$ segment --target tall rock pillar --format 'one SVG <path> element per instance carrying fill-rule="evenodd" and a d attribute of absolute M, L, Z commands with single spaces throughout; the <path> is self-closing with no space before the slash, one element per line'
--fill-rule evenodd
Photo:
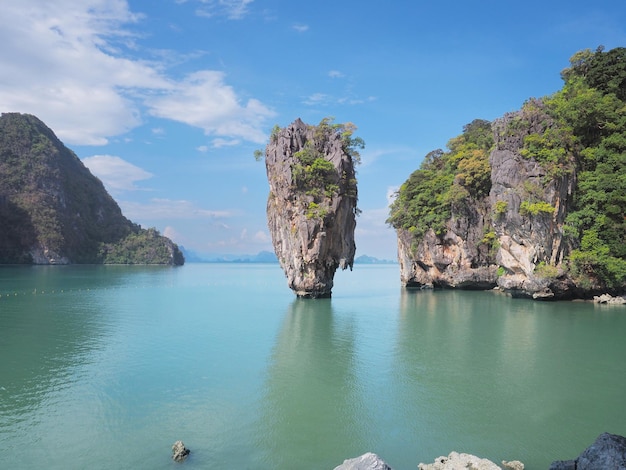
<path fill-rule="evenodd" d="M 274 249 L 287 278 L 289 287 L 300 297 L 330 297 L 336 268 L 352 268 L 356 248 L 354 238 L 357 209 L 357 186 L 353 161 L 359 156 L 354 146 L 363 147 L 362 140 L 351 138 L 353 125 L 337 125 L 326 119 L 317 126 L 310 126 L 298 119 L 287 127 L 273 131 L 265 152 L 266 168 L 270 191 L 267 203 L 267 218 Z"/>

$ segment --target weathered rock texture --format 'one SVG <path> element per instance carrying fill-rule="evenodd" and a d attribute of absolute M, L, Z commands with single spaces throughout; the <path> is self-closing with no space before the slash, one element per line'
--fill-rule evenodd
<path fill-rule="evenodd" d="M 179 440 L 174 443 L 172 447 L 172 459 L 177 462 L 181 462 L 185 460 L 188 456 L 190 454 L 190 450 L 185 446 L 183 442 Z"/>
<path fill-rule="evenodd" d="M 420 463 L 418 466 L 419 470 L 458 470 L 462 469 L 479 470 L 524 470 L 524 464 L 519 461 L 502 461 L 502 468 L 489 460 L 465 453 L 451 452 L 447 457 L 443 456 L 436 459 L 434 463 L 430 464 Z"/>
<path fill-rule="evenodd" d="M 354 238 L 357 192 L 354 166 L 351 156 L 346 152 L 345 143 L 340 134 L 333 131 L 320 134 L 319 127 L 307 125 L 298 119 L 287 127 L 273 133 L 265 153 L 266 168 L 270 191 L 267 204 L 268 225 L 275 252 L 288 280 L 289 287 L 300 297 L 330 297 L 334 276 L 337 268 L 352 268 L 356 248 Z M 313 149 L 333 166 L 331 170 L 318 172 L 318 180 L 312 187 L 306 176 L 311 170 L 311 165 L 304 162 L 299 155 L 308 149 Z"/>
<path fill-rule="evenodd" d="M 622 436 L 606 433 L 602 433 L 593 444 L 582 452 L 576 459 L 572 460 L 556 461 L 551 464 L 550 470 L 598 470 L 603 469 L 626 470 L 626 438 Z"/>
<path fill-rule="evenodd" d="M 377 455 L 373 453 L 369 452 L 367 453 L 355 458 L 346 460 L 340 465 L 333 470 L 392 470 L 392 468 Z"/>
<path fill-rule="evenodd" d="M 495 147 L 490 156 L 491 176 L 491 189 L 488 197 L 464 202 L 453 209 L 445 234 L 438 236 L 430 229 L 417 243 L 408 231 L 398 228 L 398 251 L 402 284 L 409 287 L 451 287 L 473 289 L 484 289 L 497 287 L 514 296 L 540 299 L 576 297 L 575 286 L 561 267 L 564 258 L 571 250 L 565 240 L 562 229 L 575 185 L 575 171 L 573 158 L 557 175 L 548 174 L 537 161 L 521 156 L 524 136 L 533 133 L 541 133 L 552 124 L 550 118 L 541 112 L 541 104 L 537 103 L 535 114 L 519 115 L 525 111 L 508 114 L 493 123 Z M 554 212 L 525 213 L 520 209 L 522 202 L 538 199 L 554 207 Z M 491 231 L 495 237 L 489 247 L 484 241 L 484 235 Z M 554 267 L 549 273 L 536 271 L 539 264 Z M 522 118 L 526 125 L 515 128 L 511 123 Z"/>

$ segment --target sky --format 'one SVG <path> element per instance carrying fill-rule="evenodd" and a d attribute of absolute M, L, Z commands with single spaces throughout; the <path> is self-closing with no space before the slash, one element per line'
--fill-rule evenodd
<path fill-rule="evenodd" d="M 254 160 L 254 151 L 264 149 L 274 125 L 286 126 L 298 118 L 313 125 L 328 117 L 355 124 L 366 145 L 357 171 L 360 214 L 355 232 L 357 254 L 392 260 L 397 256 L 396 234 L 385 222 L 393 195 L 429 152 L 442 147 L 474 119 L 493 120 L 520 107 L 529 98 L 550 95 L 562 87 L 560 71 L 569 65 L 569 58 L 580 49 L 626 47 L 626 2 L 622 0 L 475 1 L 365 0 L 1 0 L 0 9 L 0 111 L 35 114 L 100 178 L 128 218 L 146 228 L 153 227 L 187 249 L 202 254 L 254 254 L 272 249 L 265 213 L 269 189 L 264 163 Z"/>

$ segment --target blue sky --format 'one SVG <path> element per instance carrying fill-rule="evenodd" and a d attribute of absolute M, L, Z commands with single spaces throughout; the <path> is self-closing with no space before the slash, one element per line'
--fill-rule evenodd
<path fill-rule="evenodd" d="M 366 143 L 358 173 L 360 215 L 356 232 L 357 254 L 396 259 L 396 234 L 385 224 L 390 196 L 432 149 L 442 148 L 474 118 L 491 120 L 519 108 L 526 99 L 551 94 L 562 86 L 559 74 L 575 51 L 604 45 L 608 49 L 626 45 L 626 5 L 624 1 L 425 1 L 321 0 L 317 1 L 255 0 L 1 0 L 0 11 L 0 111 L 31 113 L 43 120 L 104 183 L 127 217 L 145 227 L 154 227 L 188 249 L 204 253 L 252 254 L 272 249 L 264 213 L 268 189 L 264 164 L 253 160 L 254 149 L 263 149 L 273 125 L 285 126 L 299 117 L 311 125 L 330 115 L 338 122 L 353 122 Z"/>

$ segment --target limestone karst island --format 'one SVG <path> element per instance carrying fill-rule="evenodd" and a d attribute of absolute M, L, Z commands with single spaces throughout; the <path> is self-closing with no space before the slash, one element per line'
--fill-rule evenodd
<path fill-rule="evenodd" d="M 73 152 L 66 147 L 44 123 L 31 114 L 3 113 L 0 119 L 0 264 L 149 264 L 182 265 L 185 260 L 177 245 L 154 229 L 144 229 L 124 217 L 118 205 L 105 189 L 101 181 L 90 172 Z"/>
<path fill-rule="evenodd" d="M 518 112 L 509 113 L 492 122 L 477 119 L 466 125 L 462 134 L 449 140 L 447 151 L 436 150 L 428 154 L 421 165 L 402 185 L 391 208 L 388 222 L 396 229 L 402 282 L 405 286 L 480 289 L 498 288 L 514 296 L 547 299 L 589 298 L 604 293 L 615 295 L 623 294 L 626 286 L 626 48 L 617 48 L 606 52 L 600 47 L 596 51 L 584 50 L 571 57 L 571 66 L 562 71 L 564 87 L 549 97 L 527 100 Z"/>
<path fill-rule="evenodd" d="M 357 209 L 357 184 L 354 166 L 359 157 L 357 149 L 363 147 L 363 140 L 352 136 L 354 128 L 351 124 L 335 124 L 329 119 L 325 119 L 316 126 L 308 125 L 298 119 L 284 129 L 275 128 L 265 151 L 265 162 L 270 191 L 267 203 L 268 225 L 276 254 L 288 280 L 289 287 L 300 297 L 330 297 L 337 268 L 352 268 L 356 248 L 354 238 Z"/>

